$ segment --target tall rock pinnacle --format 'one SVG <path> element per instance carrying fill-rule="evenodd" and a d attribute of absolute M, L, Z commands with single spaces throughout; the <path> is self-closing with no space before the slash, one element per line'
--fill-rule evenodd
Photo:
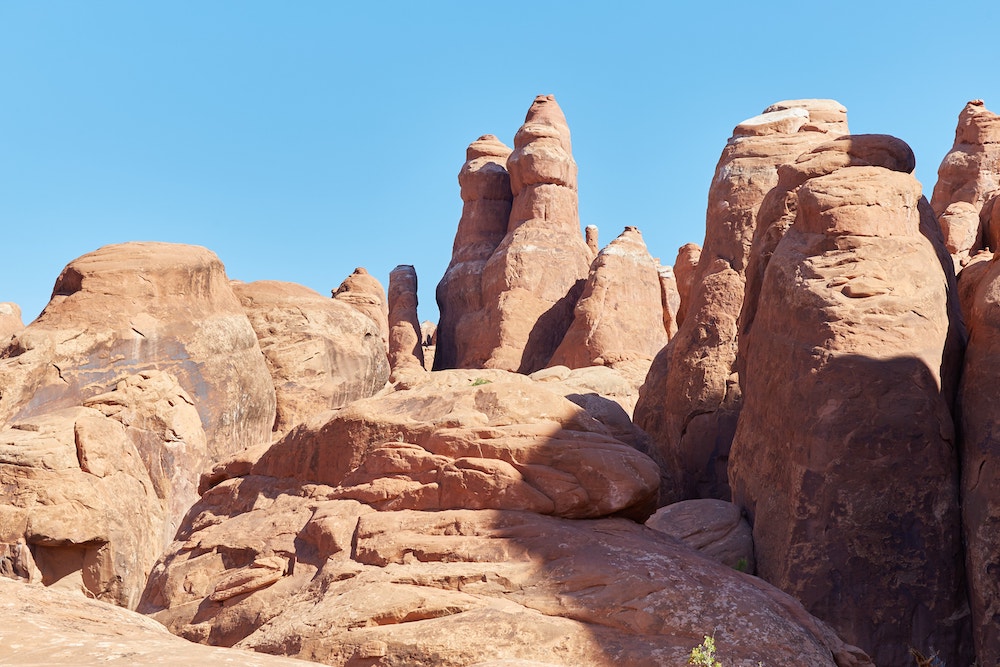
<path fill-rule="evenodd" d="M 515 138 L 515 146 L 506 163 L 514 199 L 506 235 L 485 266 L 482 275 L 482 299 L 485 317 L 471 357 L 483 357 L 482 366 L 531 373 L 544 367 L 561 341 L 573 319 L 573 310 L 589 271 L 592 256 L 580 233 L 577 194 L 577 166 L 572 157 L 570 135 L 565 118 L 554 97 L 550 95 L 536 98 Z"/>

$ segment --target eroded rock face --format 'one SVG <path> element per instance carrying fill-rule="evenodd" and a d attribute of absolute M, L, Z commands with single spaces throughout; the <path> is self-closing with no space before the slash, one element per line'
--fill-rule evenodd
<path fill-rule="evenodd" d="M 940 216 L 954 202 L 967 202 L 979 210 L 989 195 L 1000 189 L 1000 116 L 986 109 L 982 100 L 973 100 L 968 103 L 959 115 L 953 147 L 941 162 L 931 201 L 935 213 Z"/>
<path fill-rule="evenodd" d="M 664 312 L 656 263 L 650 255 L 638 229 L 628 226 L 620 235 L 599 253 L 593 264 L 574 312 L 573 322 L 549 363 L 575 368 L 597 365 L 614 366 L 622 362 L 641 360 L 649 362 L 668 340 L 662 319 Z"/>
<path fill-rule="evenodd" d="M 695 279 L 698 264 L 701 254 L 701 247 L 694 243 L 687 243 L 679 249 L 673 268 L 677 283 L 677 288 L 680 299 L 677 314 L 677 322 L 678 328 L 683 322 L 690 301 L 691 289 Z"/>
<path fill-rule="evenodd" d="M 663 452 L 663 459 L 680 466 L 684 498 L 709 497 L 728 499 L 730 494 L 726 472 L 728 456 L 741 401 L 735 371 L 737 348 L 737 322 L 743 302 L 745 275 L 759 209 L 766 193 L 778 183 L 778 168 L 821 143 L 847 132 L 846 110 L 833 100 L 796 100 L 777 103 L 761 114 L 738 125 L 722 154 L 709 193 L 705 240 L 688 300 L 682 300 L 683 320 L 673 341 L 668 368 L 666 355 L 658 355 L 645 386 L 650 390 L 663 389 L 664 394 L 650 396 L 636 413 L 637 424 L 652 435 Z"/>
<path fill-rule="evenodd" d="M 343 406 L 355 400 L 373 395 L 384 386 L 389 374 L 386 352 L 381 339 L 381 331 L 374 321 L 340 299 L 329 299 L 310 289 L 293 283 L 273 281 L 259 281 L 247 284 L 234 283 L 233 288 L 245 311 L 255 332 L 275 386 L 277 406 L 273 431 L 280 436 L 314 413 Z"/>
<path fill-rule="evenodd" d="M 977 657 L 980 664 L 994 664 L 1000 661 L 1000 637 L 996 631 L 1000 616 L 1000 590 L 995 573 L 1000 564 L 1000 441 L 996 436 L 1000 415 L 997 410 L 1000 388 L 997 379 L 1000 375 L 1000 265 L 995 258 L 968 266 L 961 274 L 959 284 L 972 279 L 966 272 L 976 271 L 968 312 L 969 337 L 961 389 L 961 422 L 964 435 L 962 454 L 962 498 L 971 604 Z"/>
<path fill-rule="evenodd" d="M 676 333 L 678 326 L 678 318 L 680 306 L 680 296 L 676 276 L 672 267 L 658 265 L 657 270 L 659 279 L 662 311 L 663 325 L 668 340 Z"/>
<path fill-rule="evenodd" d="M 159 538 L 159 549 L 165 548 L 172 540 L 186 512 L 198 500 L 197 488 L 200 474 L 214 464 L 194 401 L 173 376 L 161 371 L 151 370 L 119 380 L 113 391 L 87 399 L 85 405 L 118 422 L 124 427 L 126 436 L 137 452 L 163 509 L 164 518 Z M 86 452 L 78 448 L 81 464 L 86 470 L 101 474 L 93 466 L 104 467 L 107 463 L 91 462 Z"/>
<path fill-rule="evenodd" d="M 397 377 L 407 372 L 424 370 L 424 363 L 421 328 L 417 312 L 417 277 L 414 267 L 410 265 L 398 265 L 390 274 L 388 298 L 389 302 L 389 361 L 393 376 Z"/>
<path fill-rule="evenodd" d="M 120 665 L 125 666 L 237 664 L 249 667 L 307 667 L 308 662 L 246 651 L 198 645 L 172 635 L 160 623 L 139 614 L 65 591 L 0 580 L 0 663 L 11 665 L 44 665 L 48 667 L 91 665 Z"/>
<path fill-rule="evenodd" d="M 873 166 L 909 174 L 915 169 L 915 157 L 909 146 L 903 140 L 887 135 L 845 135 L 823 143 L 798 157 L 793 163 L 778 166 L 778 184 L 765 195 L 760 207 L 746 272 L 746 284 L 744 302 L 739 324 L 739 336 L 745 336 L 753 324 L 758 300 L 767 265 L 776 247 L 795 220 L 798 208 L 797 189 L 810 179 L 831 174 L 842 168 L 852 166 Z"/>
<path fill-rule="evenodd" d="M 648 527 L 676 538 L 714 561 L 743 572 L 753 573 L 755 568 L 752 530 L 738 506 L 728 502 L 714 499 L 694 499 L 680 502 L 661 507 L 644 523 Z"/>
<path fill-rule="evenodd" d="M 16 304 L 9 302 L 0 302 L 0 349 L 2 349 L 13 335 L 24 329 L 20 307 Z"/>
<path fill-rule="evenodd" d="M 485 316 L 469 358 L 482 361 L 478 366 L 529 373 L 545 367 L 573 320 L 573 310 L 589 271 L 591 254 L 580 233 L 577 196 L 577 166 L 572 156 L 570 134 L 565 118 L 553 96 L 539 96 L 531 106 L 524 123 L 515 136 L 514 149 L 506 162 L 514 199 L 506 235 L 484 267 L 482 277 L 482 298 Z"/>
<path fill-rule="evenodd" d="M 332 665 L 353 665 L 374 660 L 388 666 L 427 664 L 456 667 L 493 660 L 534 661 L 556 665 L 683 664 L 703 635 L 710 632 L 733 660 L 774 665 L 871 665 L 866 655 L 842 642 L 790 598 L 761 581 L 708 561 L 673 539 L 622 518 L 591 518 L 626 511 L 655 488 L 657 471 L 650 460 L 614 439 L 585 411 L 525 377 L 489 370 L 431 374 L 420 388 L 362 400 L 297 429 L 248 466 L 240 463 L 208 490 L 150 580 L 141 608 L 187 639 L 312 659 Z"/>
<path fill-rule="evenodd" d="M 388 305 L 385 291 L 381 283 L 363 267 L 357 267 L 353 273 L 344 280 L 338 288 L 332 291 L 332 297 L 349 305 L 368 317 L 378 326 L 381 333 L 384 348 L 388 351 Z"/>
<path fill-rule="evenodd" d="M 588 518 L 628 512 L 649 513 L 657 491 L 659 473 L 653 461 L 613 438 L 607 429 L 578 406 L 524 378 L 503 374 L 491 381 L 476 377 L 474 373 L 456 371 L 430 380 L 414 391 L 401 391 L 355 403 L 333 415 L 322 416 L 296 430 L 269 450 L 252 469 L 255 474 L 281 478 L 291 477 L 344 488 L 344 496 L 386 509 L 521 509 L 573 518 Z M 384 479 L 394 479 L 398 484 L 386 488 Z"/>
<path fill-rule="evenodd" d="M 463 210 L 454 241 L 451 261 L 437 288 L 436 297 L 440 312 L 437 347 L 435 354 L 435 369 L 480 367 L 486 361 L 482 350 L 475 354 L 483 320 L 482 279 L 483 268 L 507 233 L 513 197 L 506 165 L 511 149 L 492 135 L 484 135 L 468 147 L 466 161 L 459 174 Z"/>
<path fill-rule="evenodd" d="M 797 190 L 797 214 L 767 264 L 754 322 L 740 347 L 745 356 L 744 401 L 728 469 L 735 503 L 746 509 L 753 525 L 758 574 L 801 600 L 812 613 L 831 622 L 845 638 L 870 651 L 877 664 L 906 664 L 908 647 L 933 647 L 946 664 L 969 664 L 959 520 L 956 447 L 949 393 L 954 335 L 948 279 L 933 243 L 923 235 L 920 184 L 910 175 L 878 167 L 848 167 L 808 181 Z M 872 489 L 892 489 L 892 493 L 873 493 Z"/>
<path fill-rule="evenodd" d="M 1000 189 L 1000 117 L 986 109 L 982 100 L 973 100 L 968 103 L 959 115 L 954 144 L 939 166 L 938 177 L 930 203 L 939 220 L 941 227 L 957 266 L 962 266 L 978 251 L 988 247 L 995 251 L 997 246 L 988 244 L 996 240 L 986 236 L 976 217 L 980 215 L 988 199 Z"/>
<path fill-rule="evenodd" d="M 190 396 L 200 414 L 213 458 L 269 441 L 275 412 L 274 388 L 254 332 L 227 279 L 222 264 L 214 254 L 204 248 L 162 243 L 128 243 L 104 247 L 69 263 L 55 283 L 52 299 L 39 317 L 23 330 L 0 356 L 0 385 L 6 389 L 0 399 L 0 423 L 7 423 L 60 408 L 78 405 L 88 398 L 108 391 L 124 376 L 154 369 L 170 372 Z"/>
<path fill-rule="evenodd" d="M 140 455 L 122 424 L 91 408 L 76 407 L 63 409 L 16 421 L 0 432 L 0 543 L 14 543 L 24 538 L 32 552 L 44 586 L 60 583 L 66 588 L 87 591 L 91 597 L 134 609 L 151 568 L 164 546 L 165 511 Z"/>

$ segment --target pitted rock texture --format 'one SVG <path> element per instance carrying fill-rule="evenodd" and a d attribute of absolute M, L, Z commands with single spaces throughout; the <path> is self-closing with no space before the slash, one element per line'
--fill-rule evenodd
<path fill-rule="evenodd" d="M 243 307 L 256 334 L 275 387 L 277 406 L 273 430 L 278 437 L 315 413 L 343 406 L 355 400 L 371 396 L 384 387 L 389 375 L 389 366 L 379 327 L 375 322 L 339 299 L 329 299 L 310 289 L 293 283 L 273 281 L 258 281 L 251 283 L 234 283 L 233 288 Z"/>
<path fill-rule="evenodd" d="M 725 469 L 741 400 L 735 374 L 737 346 L 737 322 L 743 302 L 745 273 L 759 209 L 766 194 L 778 183 L 778 166 L 792 162 L 804 152 L 847 131 L 846 110 L 833 100 L 790 100 L 770 106 L 763 114 L 739 123 L 720 158 L 709 193 L 705 239 L 688 300 L 682 295 L 683 320 L 673 341 L 668 366 L 667 354 L 657 355 L 645 386 L 653 392 L 636 412 L 636 422 L 658 442 L 663 459 L 679 465 L 684 498 L 711 497 L 728 500 L 730 492 Z"/>
<path fill-rule="evenodd" d="M 334 299 L 346 303 L 372 320 L 378 326 L 383 342 L 383 347 L 388 351 L 388 306 L 386 293 L 381 283 L 363 267 L 358 267 L 331 293 Z"/>
<path fill-rule="evenodd" d="M 103 247 L 68 264 L 56 282 L 51 300 L 41 315 L 25 329 L 0 354 L 0 385 L 6 389 L 0 399 L 0 425 L 64 407 L 79 405 L 88 398 L 108 391 L 124 376 L 154 369 L 171 373 L 192 399 L 201 417 L 212 458 L 216 459 L 244 448 L 268 442 L 275 415 L 274 388 L 253 329 L 232 290 L 219 258 L 204 248 L 163 243 L 128 243 Z"/>
<path fill-rule="evenodd" d="M 664 325 L 664 311 L 656 262 L 650 255 L 638 229 L 630 226 L 598 254 L 592 265 L 581 295 L 574 310 L 574 319 L 561 343 L 550 360 L 550 365 L 560 365 L 575 368 L 598 365 L 615 366 L 623 362 L 642 360 L 648 363 L 667 342 L 667 334 Z"/>
<path fill-rule="evenodd" d="M 740 348 L 745 354 L 744 401 L 728 469 L 735 503 L 746 509 L 752 523 L 758 575 L 799 598 L 810 612 L 829 621 L 848 640 L 868 650 L 878 664 L 907 664 L 907 647 L 933 647 L 947 665 L 971 662 L 961 560 L 956 441 L 948 394 L 955 363 L 949 349 L 954 343 L 950 283 L 934 244 L 924 236 L 920 184 L 910 175 L 878 167 L 847 167 L 808 181 L 798 189 L 796 218 L 774 250 L 765 273 L 754 323 Z"/>
<path fill-rule="evenodd" d="M 588 274 L 592 255 L 582 237 L 579 225 L 577 189 L 577 166 L 572 156 L 570 134 L 565 118 L 552 95 L 537 97 L 515 137 L 514 148 L 507 161 L 513 199 L 507 233 L 484 267 L 482 275 L 482 300 L 485 316 L 468 357 L 478 366 L 529 373 L 544 367 L 562 340 L 573 319 L 573 310 Z"/>
<path fill-rule="evenodd" d="M 745 295 L 739 325 L 739 337 L 745 336 L 753 323 L 760 290 L 767 264 L 776 247 L 795 219 L 799 205 L 797 189 L 810 179 L 831 174 L 842 168 L 852 166 L 875 166 L 907 174 L 911 173 L 915 166 L 915 156 L 907 144 L 895 136 L 874 135 L 848 135 L 823 143 L 798 157 L 793 163 L 778 166 L 778 184 L 765 195 L 760 207 L 747 267 Z"/>
<path fill-rule="evenodd" d="M 761 581 L 705 559 L 678 541 L 623 518 L 581 518 L 625 510 L 657 483 L 653 462 L 613 439 L 588 413 L 525 377 L 497 371 L 451 371 L 426 379 L 421 391 L 405 390 L 358 402 L 292 432 L 248 467 L 240 464 L 205 493 L 151 577 L 141 608 L 178 634 L 192 640 L 305 658 L 339 666 L 364 664 L 461 666 L 498 660 L 533 661 L 557 665 L 683 665 L 709 627 L 732 660 L 773 665 L 872 665 L 864 654 L 843 642 L 789 597 Z"/>
<path fill-rule="evenodd" d="M 483 135 L 467 148 L 467 159 L 458 176 L 463 206 L 462 214 L 455 237 L 449 266 L 437 287 L 436 296 L 440 314 L 437 345 L 435 352 L 435 369 L 480 367 L 485 361 L 484 351 L 477 357 L 472 353 L 477 349 L 476 340 L 480 337 L 483 319 L 482 278 L 483 268 L 507 233 L 513 198 L 506 163 L 511 150 L 493 135 Z"/>

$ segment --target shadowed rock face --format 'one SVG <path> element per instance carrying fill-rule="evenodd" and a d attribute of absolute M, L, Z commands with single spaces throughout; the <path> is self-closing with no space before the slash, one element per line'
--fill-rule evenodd
<path fill-rule="evenodd" d="M 482 300 L 485 315 L 475 349 L 469 349 L 469 359 L 483 359 L 481 366 L 529 373 L 544 367 L 561 341 L 573 319 L 573 310 L 589 271 L 591 254 L 580 233 L 577 198 L 577 168 L 572 156 L 569 130 L 564 117 L 553 96 L 538 96 L 529 110 L 525 122 L 515 135 L 514 148 L 507 161 L 513 201 L 506 235 L 484 267 L 482 275 Z"/>
<path fill-rule="evenodd" d="M 688 298 L 681 292 L 683 317 L 669 354 L 659 354 L 651 368 L 635 414 L 636 423 L 656 439 L 665 461 L 670 461 L 681 471 L 683 497 L 729 498 L 726 464 L 741 401 L 735 370 L 737 351 L 737 321 L 742 307 L 746 269 L 760 205 L 766 194 L 778 183 L 778 165 L 786 164 L 817 145 L 847 132 L 846 110 L 833 100 L 796 100 L 777 103 L 761 114 L 738 125 L 720 158 L 709 193 L 705 240 Z"/>
<path fill-rule="evenodd" d="M 371 396 L 383 387 L 388 378 L 389 369 L 379 327 L 374 321 L 340 299 L 329 299 L 310 289 L 293 283 L 270 281 L 258 281 L 248 284 L 234 283 L 233 287 L 255 331 L 275 387 L 277 402 L 276 418 L 273 430 L 279 436 L 317 412 L 340 407 L 358 399 Z"/>
<path fill-rule="evenodd" d="M 592 265 L 588 278 L 574 312 L 574 320 L 549 364 L 574 368 L 596 365 L 614 366 L 622 362 L 641 360 L 649 362 L 668 340 L 664 326 L 664 309 L 656 263 L 650 255 L 638 229 L 634 227 L 626 227 L 622 234 L 600 252 Z"/>
<path fill-rule="evenodd" d="M 1000 638 L 996 631 L 1000 616 L 1000 588 L 995 574 L 1000 564 L 1000 440 L 998 436 L 1000 387 L 1000 308 L 1000 264 L 993 259 L 972 264 L 961 273 L 960 284 L 970 278 L 965 273 L 975 270 L 977 274 L 967 309 L 970 338 L 966 355 L 961 391 L 963 442 L 962 498 L 974 631 L 979 664 L 996 664 L 1000 659 Z"/>
<path fill-rule="evenodd" d="M 42 314 L 0 353 L 0 385 L 6 389 L 0 399 L 0 423 L 79 404 L 90 397 L 110 390 L 121 377 L 151 369 L 168 371 L 193 400 L 201 416 L 211 455 L 214 459 L 269 440 L 275 413 L 274 388 L 251 325 L 231 288 L 219 258 L 205 248 L 162 243 L 130 243 L 104 247 L 69 263 L 55 283 L 52 298 Z"/>
<path fill-rule="evenodd" d="M 616 440 L 584 410 L 523 376 L 485 369 L 428 374 L 420 387 L 362 400 L 303 425 L 254 460 L 234 460 L 189 514 L 189 521 L 150 578 L 141 608 L 187 639 L 307 658 L 338 666 L 366 664 L 463 666 L 490 660 L 534 661 L 556 665 L 684 665 L 691 650 L 711 628 L 731 660 L 772 665 L 872 665 L 860 651 L 844 644 L 789 597 L 765 583 L 709 561 L 676 540 L 611 514 L 634 513 L 645 519 L 659 474 L 651 460 Z"/>
<path fill-rule="evenodd" d="M 459 174 L 463 210 L 454 241 L 451 262 L 437 289 L 436 295 L 440 313 L 434 369 L 482 367 L 486 357 L 477 340 L 480 336 L 483 319 L 482 282 L 483 268 L 506 234 L 513 200 L 506 163 L 511 150 L 493 135 L 484 135 L 468 147 L 467 160 Z"/>
<path fill-rule="evenodd" d="M 956 441 L 950 409 L 955 324 L 950 318 L 950 284 L 934 245 L 922 234 L 920 185 L 911 175 L 878 167 L 847 167 L 807 181 L 797 190 L 797 215 L 767 262 L 752 327 L 740 343 L 745 359 L 744 400 L 728 469 L 735 503 L 745 508 L 752 520 L 759 575 L 797 597 L 813 613 L 833 624 L 845 638 L 870 651 L 878 664 L 907 664 L 907 647 L 933 647 L 947 665 L 970 663 L 958 501 Z"/>

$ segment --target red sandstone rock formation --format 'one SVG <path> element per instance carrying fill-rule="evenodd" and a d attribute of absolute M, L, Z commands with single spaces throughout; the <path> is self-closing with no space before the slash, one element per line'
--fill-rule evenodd
<path fill-rule="evenodd" d="M 636 423 L 654 437 L 663 452 L 663 460 L 672 462 L 681 471 L 684 497 L 730 497 L 725 466 L 740 406 L 739 386 L 734 371 L 737 348 L 737 321 L 743 302 L 744 278 L 759 207 L 766 193 L 778 183 L 777 168 L 824 141 L 847 132 L 845 108 L 831 100 L 795 100 L 775 104 L 760 115 L 738 124 L 720 159 L 709 194 L 705 241 L 681 326 L 673 339 L 667 374 L 667 355 L 657 355 L 643 391 L 654 392 L 637 406 Z"/>
<path fill-rule="evenodd" d="M 903 173 L 912 173 L 915 167 L 915 156 L 907 144 L 896 137 L 872 134 L 843 136 L 824 143 L 801 155 L 792 163 L 778 166 L 778 184 L 765 195 L 760 207 L 747 267 L 745 296 L 739 324 L 739 336 L 745 336 L 753 323 L 760 291 L 768 261 L 778 244 L 795 220 L 798 206 L 797 189 L 810 179 L 830 174 L 849 166 L 875 166 Z"/>
<path fill-rule="evenodd" d="M 642 360 L 648 363 L 668 341 L 663 322 L 664 312 L 656 263 L 650 255 L 637 228 L 630 226 L 596 256 L 580 298 L 575 307 L 573 322 L 550 361 L 550 365 L 562 365 L 573 368 L 597 365 L 615 366 L 623 362 Z"/>
<path fill-rule="evenodd" d="M 150 581 L 142 608 L 186 638 L 350 666 L 373 660 L 390 667 L 427 663 L 448 667 L 493 660 L 531 660 L 557 665 L 683 664 L 703 635 L 712 633 L 731 660 L 772 665 L 871 665 L 864 654 L 842 642 L 791 599 L 765 583 L 705 559 L 673 539 L 621 518 L 565 519 L 560 516 L 596 517 L 636 507 L 655 489 L 657 473 L 651 461 L 613 439 L 587 413 L 525 377 L 493 371 L 454 371 L 429 376 L 419 391 L 407 390 L 360 401 L 297 429 L 247 467 L 242 464 L 207 491 Z M 247 582 L 242 595 L 226 597 L 234 581 Z M 458 504 L 485 509 L 447 509 Z"/>
<path fill-rule="evenodd" d="M 562 112 L 552 96 L 538 96 L 529 110 L 524 123 L 515 136 L 515 147 L 507 162 L 514 199 L 506 235 L 482 270 L 482 299 L 485 315 L 480 327 L 480 335 L 470 342 L 469 358 L 482 361 L 480 366 L 530 373 L 546 365 L 572 322 L 574 308 L 589 270 L 591 254 L 580 233 L 577 198 L 577 166 L 572 156 L 569 130 Z"/>
<path fill-rule="evenodd" d="M 125 434 L 140 458 L 164 513 L 164 519 L 158 535 L 158 546 L 151 551 L 155 554 L 170 543 L 187 511 L 198 499 L 199 476 L 214 463 L 199 414 L 192 398 L 178 383 L 175 377 L 162 371 L 151 370 L 121 379 L 110 392 L 87 399 L 85 405 L 120 423 L 125 429 Z M 77 447 L 82 469 L 93 471 L 95 464 Z M 142 503 L 145 499 L 135 497 L 134 502 Z M 151 564 L 145 563 L 146 574 Z M 127 498 L 119 498 L 124 504 Z"/>
<path fill-rule="evenodd" d="M 587 225 L 585 229 L 585 242 L 591 252 L 592 257 L 596 257 L 600 250 L 599 239 L 599 228 L 595 225 Z"/>
<path fill-rule="evenodd" d="M 0 355 L 0 424 L 63 408 L 80 405 L 85 399 L 112 389 L 121 377 L 155 368 L 171 373 L 193 400 L 203 422 L 211 456 L 217 458 L 269 440 L 275 412 L 274 388 L 254 333 L 217 257 L 205 248 L 162 243 L 130 243 L 105 247 L 70 262 L 56 281 L 51 300 L 39 318 L 26 327 Z"/>
<path fill-rule="evenodd" d="M 968 227 L 974 224 L 968 207 L 954 208 L 955 204 L 966 203 L 977 216 L 987 199 L 1000 189 L 1000 117 L 986 109 L 982 100 L 973 100 L 968 103 L 959 115 L 953 147 L 941 162 L 931 202 L 956 263 L 962 265 L 988 242 L 981 234 L 970 233 Z"/>
<path fill-rule="evenodd" d="M 970 203 L 979 211 L 989 195 L 1000 189 L 1000 117 L 986 109 L 982 100 L 973 100 L 968 103 L 959 115 L 954 144 L 951 150 L 942 161 L 938 171 L 938 180 L 934 188 L 931 204 L 936 214 L 940 216 L 952 204 L 959 201 Z"/>
<path fill-rule="evenodd" d="M 4 347 L 11 337 L 15 334 L 23 330 L 24 326 L 21 317 L 21 311 L 17 304 L 3 301 L 0 305 L 0 348 Z"/>
<path fill-rule="evenodd" d="M 237 664 L 243 667 L 307 667 L 312 663 L 259 653 L 194 644 L 171 634 L 159 623 L 140 614 L 62 590 L 26 585 L 0 579 L 0 663 L 8 665 L 44 665 L 48 667 L 79 667 L 83 665 L 104 665 L 128 667 L 150 667 L 160 665 L 216 665 Z"/>
<path fill-rule="evenodd" d="M 936 650 L 945 664 L 969 664 L 959 520 L 956 444 L 949 397 L 955 322 L 950 316 L 950 283 L 934 244 L 924 236 L 932 218 L 923 215 L 919 183 L 910 175 L 878 167 L 847 167 L 807 181 L 796 190 L 796 219 L 777 245 L 766 268 L 753 325 L 740 344 L 744 362 L 744 402 L 728 468 L 735 502 L 747 509 L 753 525 L 758 574 L 801 600 L 808 610 L 832 623 L 845 638 L 870 651 L 878 664 L 907 664 L 907 647 Z"/>
<path fill-rule="evenodd" d="M 486 350 L 478 350 L 475 341 L 480 337 L 483 324 L 482 275 L 483 268 L 507 233 L 513 197 L 506 165 L 511 150 L 493 135 L 484 135 L 468 147 L 467 160 L 459 174 L 463 211 L 454 240 L 451 262 L 437 288 L 436 297 L 440 312 L 435 360 L 435 369 L 481 367 L 486 359 Z"/>
<path fill-rule="evenodd" d="M 13 422 L 0 432 L 0 543 L 12 544 L 23 538 L 31 548 L 44 585 L 59 583 L 105 601 L 134 609 L 151 568 L 165 544 L 163 539 L 165 512 L 141 457 L 122 424 L 91 408 L 65 408 Z"/>
<path fill-rule="evenodd" d="M 389 373 L 386 351 L 381 340 L 381 332 L 377 324 L 340 299 L 329 299 L 310 289 L 296 284 L 272 281 L 260 281 L 247 284 L 234 283 L 233 287 L 254 329 L 275 386 L 277 405 L 274 432 L 281 436 L 295 425 L 315 413 L 345 405 L 355 400 L 373 395 L 385 386 Z"/>
<path fill-rule="evenodd" d="M 677 282 L 677 288 L 680 299 L 677 314 L 678 329 L 682 323 L 690 301 L 691 292 L 701 254 L 701 247 L 694 243 L 687 243 L 679 249 L 673 268 Z"/>
<path fill-rule="evenodd" d="M 659 280 L 661 300 L 663 326 L 668 340 L 675 335 L 678 327 L 678 318 L 680 306 L 680 297 L 676 275 L 672 267 L 659 265 L 657 269 Z"/>
<path fill-rule="evenodd" d="M 398 265 L 390 274 L 388 297 L 389 307 L 389 341 L 388 356 L 393 378 L 398 378 L 405 373 L 424 370 L 424 364 L 421 329 L 417 313 L 417 277 L 414 267 L 410 265 Z"/>
<path fill-rule="evenodd" d="M 660 508 L 645 522 L 646 526 L 680 540 L 709 558 L 729 567 L 753 574 L 755 567 L 752 530 L 738 506 L 728 502 L 714 499 L 697 499 L 678 502 Z"/>
<path fill-rule="evenodd" d="M 385 290 L 380 282 L 362 267 L 358 267 L 352 274 L 345 279 L 337 289 L 332 291 L 333 298 L 346 303 L 371 319 L 379 328 L 385 349 L 388 350 L 388 307 Z"/>
<path fill-rule="evenodd" d="M 966 310 L 970 336 L 966 354 L 960 397 L 962 430 L 964 437 L 962 452 L 962 501 L 973 626 L 978 664 L 1000 664 L 1000 635 L 997 630 L 1000 613 L 1000 587 L 996 575 L 1000 562 L 1000 440 L 998 436 L 1000 421 L 1000 381 L 1000 264 L 995 258 L 968 265 L 960 276 L 959 285 L 971 282 L 971 298 Z M 965 274 L 973 271 L 978 275 L 970 277 Z"/>

